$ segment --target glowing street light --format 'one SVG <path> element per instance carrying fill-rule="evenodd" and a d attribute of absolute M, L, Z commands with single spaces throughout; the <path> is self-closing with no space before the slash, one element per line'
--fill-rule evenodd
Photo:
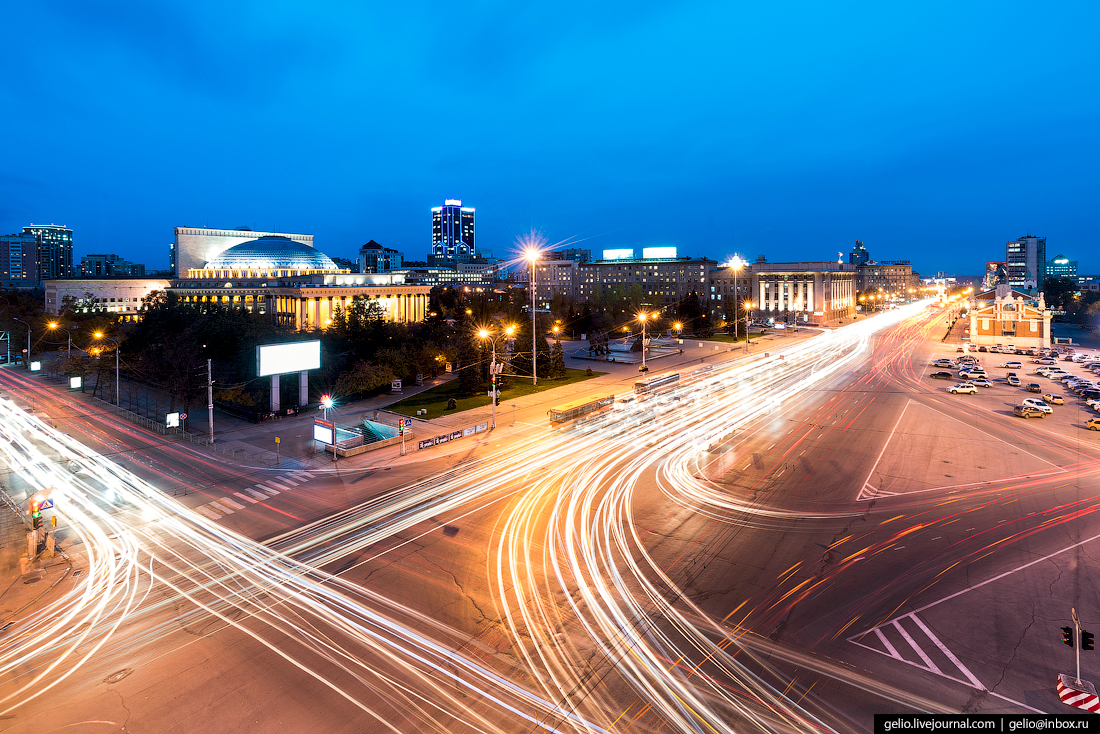
<path fill-rule="evenodd" d="M 535 339 L 536 331 L 535 288 L 536 272 L 536 264 L 540 256 L 540 251 L 535 248 L 529 248 L 526 252 L 525 256 L 531 265 L 531 277 L 530 281 L 531 291 L 532 331 L 532 368 L 533 386 L 537 386 L 537 370 L 536 366 L 537 352 Z"/>
<path fill-rule="evenodd" d="M 749 350 L 749 345 L 750 333 L 748 328 L 748 324 L 751 319 L 752 310 L 755 304 L 751 301 L 747 301 L 743 304 L 746 314 L 746 330 L 745 353 L 747 354 Z"/>
<path fill-rule="evenodd" d="M 71 334 L 68 330 L 63 327 L 60 327 L 57 322 L 51 322 L 47 325 L 51 330 L 55 330 L 60 329 L 66 333 L 68 337 L 67 360 L 71 358 Z"/>
<path fill-rule="evenodd" d="M 745 267 L 748 263 L 738 255 L 734 255 L 726 265 L 734 271 L 734 322 L 735 330 L 734 337 L 736 342 L 738 331 L 737 324 L 738 320 L 737 314 L 738 308 L 738 275 L 741 269 Z M 746 323 L 746 334 L 748 330 L 748 326 Z"/>
<path fill-rule="evenodd" d="M 648 319 L 656 320 L 657 314 L 649 314 L 645 312 L 641 312 L 635 317 L 641 322 L 643 331 L 642 338 L 642 364 L 639 370 L 644 373 L 648 370 L 646 363 L 646 325 Z"/>
<path fill-rule="evenodd" d="M 511 338 L 514 334 L 515 330 L 515 326 L 506 326 L 501 333 L 483 328 L 478 331 L 479 338 L 484 340 L 489 339 L 492 349 L 492 358 L 490 371 L 491 375 L 492 429 L 496 428 L 497 385 L 500 368 L 498 368 L 496 360 L 496 340 L 502 337 Z"/>
<path fill-rule="evenodd" d="M 324 412 L 324 420 L 328 420 L 327 414 L 329 409 L 334 407 L 334 401 L 331 396 L 326 394 L 321 397 L 320 402 L 320 407 Z"/>

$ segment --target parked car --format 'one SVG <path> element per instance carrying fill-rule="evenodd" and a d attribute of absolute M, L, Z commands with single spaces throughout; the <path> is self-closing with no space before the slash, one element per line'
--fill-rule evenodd
<path fill-rule="evenodd" d="M 1053 365 L 1057 363 L 1056 359 L 1047 357 L 1033 360 L 1035 363 L 1045 365 Z"/>
<path fill-rule="evenodd" d="M 930 377 L 933 379 L 953 379 L 953 375 L 950 372 L 942 371 L 930 373 Z"/>
<path fill-rule="evenodd" d="M 1011 375 L 1006 378 L 1007 379 L 1007 383 L 1011 386 L 1017 387 L 1021 386 L 1021 381 L 1018 376 Z"/>
<path fill-rule="evenodd" d="M 1013 369 L 1022 369 L 1022 363 L 1018 361 L 1009 361 L 999 365 L 1000 368 Z"/>
<path fill-rule="evenodd" d="M 1038 409 L 1046 414 L 1052 414 L 1053 410 L 1045 401 L 1037 398 L 1026 398 L 1021 401 L 1020 405 L 1029 405 Z"/>
<path fill-rule="evenodd" d="M 1048 405 L 1064 405 L 1064 399 L 1059 395 L 1050 393 L 1046 393 L 1042 395 L 1044 400 Z"/>
<path fill-rule="evenodd" d="M 932 366 L 941 367 L 953 368 L 955 365 L 954 361 L 949 359 L 937 359 L 932 362 Z"/>
<path fill-rule="evenodd" d="M 1045 414 L 1033 406 L 1027 405 L 1017 405 L 1013 407 L 1014 415 L 1023 417 L 1027 419 L 1034 417 L 1044 418 Z"/>
<path fill-rule="evenodd" d="M 971 384 L 978 387 L 990 388 L 994 384 L 986 378 L 977 378 L 967 381 Z"/>
<path fill-rule="evenodd" d="M 1082 392 L 1080 396 L 1081 397 L 1086 400 L 1100 400 L 1100 389 L 1089 389 Z"/>
<path fill-rule="evenodd" d="M 1087 421 L 1085 425 L 1087 429 L 1100 431 L 1100 418 L 1092 418 Z"/>
<path fill-rule="evenodd" d="M 952 394 L 977 394 L 977 388 L 974 384 L 968 383 L 960 383 L 948 388 L 948 392 Z"/>
<path fill-rule="evenodd" d="M 987 373 L 981 369 L 965 369 L 959 371 L 959 376 L 968 380 L 988 377 Z"/>
<path fill-rule="evenodd" d="M 1042 393 L 1042 386 L 1038 383 L 1029 383 L 1025 389 L 1029 392 L 1038 393 Z"/>

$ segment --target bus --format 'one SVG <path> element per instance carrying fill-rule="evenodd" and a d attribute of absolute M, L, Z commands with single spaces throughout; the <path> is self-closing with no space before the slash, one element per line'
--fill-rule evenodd
<path fill-rule="evenodd" d="M 615 396 L 611 395 L 594 399 L 586 398 L 574 401 L 549 409 L 548 414 L 552 424 L 567 422 L 588 415 L 592 415 L 608 409 L 615 403 Z"/>
<path fill-rule="evenodd" d="M 634 389 L 634 393 L 639 396 L 654 394 L 678 386 L 680 379 L 679 373 L 673 373 L 649 378 L 635 382 Z"/>

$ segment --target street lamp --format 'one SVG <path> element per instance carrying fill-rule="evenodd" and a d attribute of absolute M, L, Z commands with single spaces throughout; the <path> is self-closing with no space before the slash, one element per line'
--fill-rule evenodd
<path fill-rule="evenodd" d="M 748 324 L 751 319 L 751 314 L 754 304 L 752 301 L 747 301 L 743 304 L 746 312 L 746 330 L 745 353 L 747 354 L 749 350 L 749 342 L 750 334 Z"/>
<path fill-rule="evenodd" d="M 71 359 L 71 334 L 68 330 L 62 327 L 61 328 L 57 322 L 50 322 L 48 325 L 49 328 L 53 330 L 60 329 L 63 331 L 65 331 L 68 337 L 67 360 Z"/>
<path fill-rule="evenodd" d="M 106 339 L 115 345 L 116 359 L 116 406 L 120 405 L 119 400 L 119 351 L 120 349 L 119 342 L 113 338 L 107 337 L 101 332 L 96 331 L 94 334 L 95 338 Z"/>
<path fill-rule="evenodd" d="M 492 429 L 496 428 L 497 384 L 499 370 L 496 363 L 495 349 L 497 339 L 503 336 L 511 338 L 515 330 L 515 326 L 509 326 L 504 328 L 503 333 L 499 333 L 482 328 L 478 333 L 479 338 L 489 340 L 492 348 L 492 359 L 490 371 L 491 375 Z"/>
<path fill-rule="evenodd" d="M 637 314 L 637 319 L 641 322 L 643 331 L 642 338 L 642 364 L 640 368 L 641 373 L 647 372 L 648 368 L 646 366 L 646 327 L 647 319 L 655 319 L 657 315 L 644 312 Z"/>
<path fill-rule="evenodd" d="M 738 334 L 738 329 L 737 325 L 738 319 L 737 309 L 738 299 L 738 273 L 748 263 L 739 256 L 735 254 L 727 265 L 733 270 L 734 276 L 734 308 L 733 310 L 735 331 L 734 336 L 735 342 Z M 748 330 L 748 326 L 746 323 L 746 333 Z"/>
<path fill-rule="evenodd" d="M 538 249 L 532 248 L 527 250 L 526 257 L 531 264 L 531 276 L 530 285 L 531 289 L 532 317 L 532 368 L 533 386 L 537 386 L 537 372 L 536 365 L 537 351 L 535 339 L 536 333 L 535 286 L 536 276 L 536 262 L 538 261 L 540 253 Z"/>
<path fill-rule="evenodd" d="M 11 317 L 15 320 L 28 326 L 27 333 L 27 350 L 24 359 L 24 366 L 28 371 L 30 368 L 30 362 L 31 354 L 30 350 L 31 344 L 31 326 L 29 323 L 15 317 Z"/>
<path fill-rule="evenodd" d="M 333 398 L 329 395 L 322 396 L 320 401 L 321 405 L 320 406 L 323 411 L 323 419 L 327 422 L 327 416 L 328 410 L 334 406 Z"/>

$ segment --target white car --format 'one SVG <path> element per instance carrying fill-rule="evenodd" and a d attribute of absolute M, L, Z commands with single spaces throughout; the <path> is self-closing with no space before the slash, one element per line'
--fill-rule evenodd
<path fill-rule="evenodd" d="M 1022 363 L 1018 361 L 1010 361 L 999 365 L 1000 368 L 1013 369 L 1022 369 Z"/>
<path fill-rule="evenodd" d="M 1021 381 L 1018 377 L 1013 375 L 1008 377 L 1006 381 L 1011 386 L 1019 387 L 1021 385 Z"/>
<path fill-rule="evenodd" d="M 950 394 L 958 394 L 962 393 L 967 394 L 977 394 L 977 388 L 974 384 L 968 383 L 961 383 L 947 389 Z"/>
<path fill-rule="evenodd" d="M 1053 409 L 1043 400 L 1036 398 L 1026 398 L 1021 401 L 1021 405 L 1029 405 L 1039 410 L 1045 414 L 1053 414 Z"/>
<path fill-rule="evenodd" d="M 968 380 L 988 377 L 987 373 L 981 369 L 964 369 L 959 372 L 959 376 Z"/>
<path fill-rule="evenodd" d="M 969 383 L 975 386 L 980 387 L 988 388 L 992 387 L 993 383 L 985 378 L 975 378 L 977 379 L 968 380 Z"/>
<path fill-rule="evenodd" d="M 1064 399 L 1060 395 L 1048 393 L 1043 394 L 1043 400 L 1049 405 L 1064 405 Z"/>

